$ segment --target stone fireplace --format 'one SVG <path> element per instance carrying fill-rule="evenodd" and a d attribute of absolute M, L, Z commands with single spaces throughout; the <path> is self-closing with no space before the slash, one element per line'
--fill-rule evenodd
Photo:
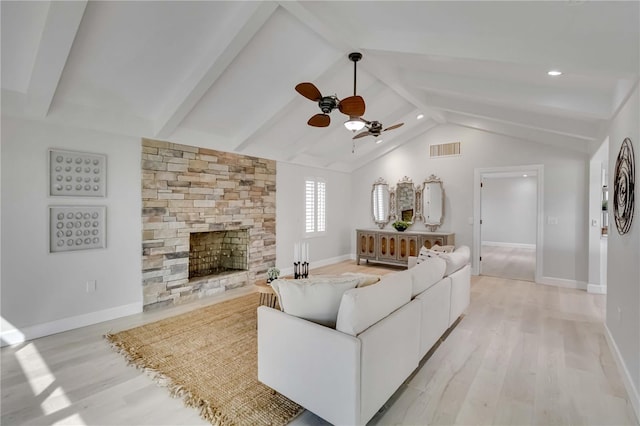
<path fill-rule="evenodd" d="M 275 265 L 275 207 L 276 161 L 154 140 L 142 139 L 142 269 L 143 303 L 145 310 L 189 301 L 253 283 L 257 276 L 263 277 L 269 267 Z M 205 260 L 217 260 L 218 264 L 205 264 Z"/>
<path fill-rule="evenodd" d="M 204 232 L 195 232 L 190 234 L 189 261 L 188 265 L 190 281 L 198 278 L 219 275 L 235 271 L 247 271 L 247 252 L 249 239 L 247 229 L 241 230 L 214 231 Z"/>

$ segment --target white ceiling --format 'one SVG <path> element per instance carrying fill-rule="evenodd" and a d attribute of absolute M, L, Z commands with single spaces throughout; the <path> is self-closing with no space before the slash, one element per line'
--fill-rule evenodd
<path fill-rule="evenodd" d="M 40 118 L 55 122 L 137 136 L 155 138 L 349 172 L 436 126 L 449 123 L 586 153 L 592 152 L 603 139 L 610 120 L 638 82 L 640 71 L 640 3 L 579 1 L 527 2 L 299 1 L 263 2 L 77 1 L 1 1 L 2 113 Z M 373 136 L 356 140 L 353 154 L 351 134 L 341 124 L 348 118 L 335 109 L 328 128 L 309 127 L 305 122 L 320 109 L 293 89 L 298 82 L 312 81 L 324 95 L 350 96 L 353 92 L 353 63 L 346 57 L 352 50 L 364 53 L 358 65 L 358 92 L 366 101 L 365 119 L 381 121 L 385 127 L 404 121 L 404 126 L 383 134 L 384 143 L 376 144 Z M 565 72 L 560 78 L 546 75 L 551 68 Z M 426 114 L 423 120 L 415 120 L 418 113 Z"/>

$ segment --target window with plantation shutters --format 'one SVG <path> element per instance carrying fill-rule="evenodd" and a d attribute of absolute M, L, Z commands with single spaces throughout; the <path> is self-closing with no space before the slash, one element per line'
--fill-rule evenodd
<path fill-rule="evenodd" d="M 305 232 L 307 236 L 314 235 L 326 232 L 326 184 L 324 180 L 317 178 L 306 178 L 305 183 Z"/>

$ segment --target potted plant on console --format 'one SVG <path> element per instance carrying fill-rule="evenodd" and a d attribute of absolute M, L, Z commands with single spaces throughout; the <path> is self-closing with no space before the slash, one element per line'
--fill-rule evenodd
<path fill-rule="evenodd" d="M 396 221 L 392 223 L 392 225 L 396 230 L 400 232 L 404 232 L 411 224 L 411 222 L 404 221 L 400 220 L 396 220 Z"/>

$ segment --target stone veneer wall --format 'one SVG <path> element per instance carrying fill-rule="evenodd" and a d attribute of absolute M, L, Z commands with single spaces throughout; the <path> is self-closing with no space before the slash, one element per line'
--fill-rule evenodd
<path fill-rule="evenodd" d="M 276 161 L 159 141 L 142 139 L 142 208 L 143 234 L 142 238 L 143 272 L 143 302 L 145 310 L 156 307 L 188 301 L 252 282 L 257 275 L 264 275 L 269 267 L 275 265 L 276 241 L 275 227 Z M 199 278 L 188 280 L 189 234 L 195 231 L 249 229 L 248 271 L 210 280 Z"/>

